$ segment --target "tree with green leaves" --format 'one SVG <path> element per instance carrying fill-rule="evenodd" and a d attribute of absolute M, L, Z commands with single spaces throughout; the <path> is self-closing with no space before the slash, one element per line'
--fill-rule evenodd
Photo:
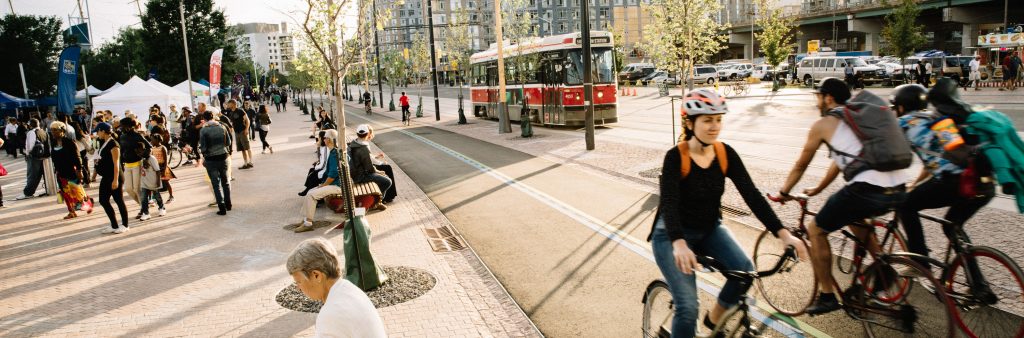
<path fill-rule="evenodd" d="M 382 68 L 384 79 L 389 86 L 391 94 L 391 106 L 393 106 L 395 90 L 396 86 L 401 84 L 403 79 L 408 75 L 408 66 L 404 59 L 402 53 L 396 50 L 393 50 L 386 52 L 381 56 Z"/>
<path fill-rule="evenodd" d="M 0 44 L 4 50 L 0 55 L 0 78 L 4 79 L 0 84 L 0 91 L 16 96 L 25 95 L 20 79 L 19 63 L 23 65 L 29 96 L 34 98 L 54 94 L 57 75 L 56 65 L 63 46 L 61 34 L 61 20 L 55 16 L 37 16 L 8 14 L 0 18 Z"/>
<path fill-rule="evenodd" d="M 87 75 L 91 85 L 101 89 L 108 88 L 118 82 L 122 83 L 134 76 L 143 76 L 149 71 L 142 60 L 145 43 L 142 38 L 141 28 L 126 27 L 121 29 L 114 38 L 89 52 L 82 51 L 82 64 L 86 66 Z"/>
<path fill-rule="evenodd" d="M 616 74 L 622 69 L 626 54 L 624 42 L 625 26 L 617 29 L 610 23 L 608 23 L 605 28 L 612 33 L 613 41 L 613 54 L 614 60 L 613 64 L 614 66 L 613 73 Z"/>
<path fill-rule="evenodd" d="M 540 53 L 530 53 L 529 45 L 537 39 L 537 33 L 531 13 L 522 9 L 529 6 L 528 0 L 502 0 L 502 37 L 512 44 L 511 48 L 503 50 L 507 54 L 505 67 L 506 79 L 512 79 L 520 84 L 520 90 L 518 95 L 512 95 L 510 104 L 514 104 L 516 100 L 522 105 L 521 112 L 521 122 L 529 117 L 527 107 L 527 100 L 525 88 L 525 84 L 535 77 L 540 58 Z M 499 117 L 499 121 L 510 121 L 507 108 L 499 111 L 505 116 Z M 527 137 L 533 134 L 524 131 L 523 136 Z"/>
<path fill-rule="evenodd" d="M 909 56 L 918 48 L 924 45 L 927 41 L 923 34 L 924 26 L 917 24 L 917 19 L 921 11 L 914 0 L 899 0 L 899 4 L 895 7 L 892 12 L 885 17 L 885 24 L 881 32 L 881 36 L 887 43 L 882 49 L 883 53 L 896 56 L 901 59 L 900 64 L 904 64 L 904 59 Z M 903 81 L 907 81 L 907 76 L 904 75 Z M 910 72 L 904 71 L 905 75 Z"/>
<path fill-rule="evenodd" d="M 151 67 L 157 70 L 160 81 L 167 83 L 177 83 L 187 79 L 179 9 L 179 0 L 149 0 L 146 4 L 145 11 L 141 19 L 142 25 L 141 35 L 145 46 L 142 50 L 144 66 L 147 70 Z M 214 8 L 213 0 L 185 0 L 184 3 L 191 68 L 193 80 L 208 77 L 210 56 L 217 49 L 224 48 L 222 75 L 231 76 L 235 73 L 228 66 L 238 58 L 235 50 L 236 46 L 227 27 L 224 12 Z"/>
<path fill-rule="evenodd" d="M 416 117 L 422 117 L 422 94 L 425 83 L 421 79 L 429 78 L 429 74 L 431 65 L 430 52 L 430 48 L 427 35 L 422 32 L 414 36 L 413 43 L 413 47 L 410 51 L 411 67 L 413 77 L 417 84 L 418 94 L 418 104 L 416 108 Z"/>
<path fill-rule="evenodd" d="M 449 29 L 444 37 L 444 55 L 446 55 L 451 68 L 454 72 L 458 81 L 459 91 L 459 124 L 463 124 L 467 123 L 464 113 L 463 104 L 463 80 L 465 77 L 465 71 L 469 66 L 470 57 L 473 52 L 472 43 L 473 36 L 471 35 L 470 28 L 469 14 L 466 8 L 460 7 L 453 11 L 449 25 Z"/>
<path fill-rule="evenodd" d="M 762 11 L 761 15 L 756 19 L 756 25 L 760 26 L 763 31 L 754 34 L 765 57 L 765 63 L 771 67 L 771 75 L 773 83 L 772 91 L 778 91 L 779 83 L 776 74 L 776 69 L 790 54 L 794 45 L 795 29 L 794 23 L 797 16 L 785 16 L 782 7 L 778 5 L 777 0 L 758 0 L 757 5 Z"/>
<path fill-rule="evenodd" d="M 687 79 L 688 87 L 692 90 L 695 64 L 704 62 L 724 48 L 727 37 L 723 32 L 725 27 L 714 18 L 721 9 L 719 0 L 653 0 L 645 6 L 652 16 L 652 21 L 647 23 L 644 29 L 644 38 L 640 46 L 659 68 L 680 74 L 682 78 Z"/>

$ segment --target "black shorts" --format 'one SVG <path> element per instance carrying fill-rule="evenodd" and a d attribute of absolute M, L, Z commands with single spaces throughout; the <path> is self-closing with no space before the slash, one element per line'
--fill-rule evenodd
<path fill-rule="evenodd" d="M 906 198 L 905 188 L 901 185 L 893 188 L 885 188 L 862 182 L 854 182 L 844 187 L 829 198 L 815 218 L 815 222 L 818 227 L 828 232 L 832 232 L 852 223 L 868 218 L 879 216 L 902 204 Z"/>

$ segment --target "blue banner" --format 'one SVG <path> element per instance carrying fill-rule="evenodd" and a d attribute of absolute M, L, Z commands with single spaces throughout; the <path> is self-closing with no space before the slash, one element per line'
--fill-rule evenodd
<path fill-rule="evenodd" d="M 64 49 L 60 55 L 57 67 L 58 72 L 57 87 L 57 113 L 67 115 L 73 113 L 76 92 L 77 78 L 77 72 L 81 48 L 75 44 Z"/>
<path fill-rule="evenodd" d="M 158 80 L 158 77 L 157 70 L 155 67 L 151 67 L 148 74 L 148 79 L 146 80 L 151 79 Z"/>

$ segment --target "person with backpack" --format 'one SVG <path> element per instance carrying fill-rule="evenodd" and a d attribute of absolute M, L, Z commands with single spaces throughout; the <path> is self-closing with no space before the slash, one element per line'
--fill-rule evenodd
<path fill-rule="evenodd" d="M 899 116 L 900 125 L 918 157 L 925 164 L 920 175 L 907 195 L 907 199 L 898 210 L 898 216 L 906 234 L 908 248 L 910 252 L 925 256 L 929 255 L 919 214 L 920 210 L 949 207 L 944 218 L 956 226 L 961 226 L 980 209 L 989 203 L 994 196 L 994 189 L 990 186 L 986 193 L 975 196 L 962 196 L 958 191 L 964 169 L 949 159 L 951 153 L 959 148 L 967 147 L 953 119 L 938 112 L 927 111 L 926 95 L 929 90 L 919 85 L 903 85 L 896 88 L 891 101 L 894 110 Z M 945 79 L 940 79 L 934 90 L 941 88 Z M 928 260 L 917 260 L 925 267 L 929 266 Z"/>
<path fill-rule="evenodd" d="M 216 205 L 219 209 L 217 214 L 222 216 L 232 209 L 230 185 L 229 166 L 228 160 L 231 154 L 231 141 L 229 129 L 214 118 L 213 113 L 207 112 L 201 116 L 204 123 L 199 135 L 200 148 L 203 158 L 202 163 L 208 174 L 212 187 Z"/>
<path fill-rule="evenodd" d="M 798 183 L 822 144 L 828 147 L 833 161 L 826 175 L 816 188 L 803 190 L 806 195 L 813 196 L 819 194 L 842 172 L 847 184 L 830 198 L 807 226 L 811 247 L 811 260 L 819 287 L 820 293 L 813 304 L 806 309 L 807 314 L 816 315 L 834 311 L 841 307 L 834 293 L 834 280 L 832 274 L 832 254 L 827 235 L 859 220 L 880 215 L 902 204 L 906 197 L 905 181 L 909 180 L 904 170 L 912 163 L 913 154 L 899 127 L 895 114 L 890 113 L 886 101 L 867 91 L 862 91 L 852 101 L 849 87 L 839 79 L 830 77 L 822 80 L 815 94 L 822 117 L 812 125 L 804 147 L 785 183 L 778 193 L 781 200 L 791 199 L 790 192 Z M 869 249 L 876 252 L 880 250 L 869 229 L 853 227 L 851 231 L 861 238 L 867 238 Z"/>
<path fill-rule="evenodd" d="M 722 116 L 729 112 L 724 99 L 711 90 L 699 89 L 690 92 L 682 101 L 685 124 L 685 140 L 666 152 L 662 168 L 659 205 L 649 238 L 656 263 L 664 276 L 675 305 L 672 326 L 673 337 L 693 337 L 696 330 L 699 306 L 696 284 L 697 255 L 712 256 L 730 270 L 754 271 L 753 263 L 728 229 L 721 224 L 721 203 L 726 177 L 731 180 L 757 218 L 784 243 L 795 247 L 800 258 L 807 257 L 806 250 L 801 240 L 792 235 L 783 225 L 753 182 L 738 154 L 734 149 L 718 141 L 718 136 L 722 129 Z M 704 318 L 703 325 L 711 329 L 729 306 L 735 305 L 747 290 L 740 283 L 730 280 L 724 285 L 712 310 Z"/>
<path fill-rule="evenodd" d="M 131 117 L 125 117 L 120 120 L 119 130 L 121 131 L 118 141 L 121 149 L 121 161 L 123 164 L 124 190 L 131 199 L 137 202 L 140 206 L 144 203 L 149 203 L 141 199 L 140 189 L 141 185 L 142 161 L 149 156 L 151 147 L 142 135 L 137 132 L 137 127 L 138 123 Z M 136 148 L 143 147 L 142 156 L 140 156 Z M 135 217 L 137 220 L 143 216 L 141 211 Z"/>
<path fill-rule="evenodd" d="M 48 183 L 43 180 L 44 172 L 44 160 L 50 156 L 50 148 L 48 142 L 47 132 L 40 128 L 40 121 L 34 117 L 28 120 L 24 146 L 26 165 L 26 184 L 21 195 L 16 198 L 16 200 L 22 200 L 35 197 L 35 191 L 42 180 L 44 185 Z M 44 192 L 41 196 L 45 195 L 45 189 Z"/>

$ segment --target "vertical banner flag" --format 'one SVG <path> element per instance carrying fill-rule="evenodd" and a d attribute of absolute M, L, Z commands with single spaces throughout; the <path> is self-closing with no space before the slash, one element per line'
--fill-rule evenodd
<path fill-rule="evenodd" d="M 77 45 L 66 47 L 61 53 L 57 67 L 58 72 L 57 89 L 58 114 L 63 114 L 68 115 L 73 112 L 77 81 L 77 72 L 81 48 Z"/>
<path fill-rule="evenodd" d="M 209 74 L 210 80 L 210 84 L 211 98 L 219 93 L 221 80 L 221 70 L 223 49 L 218 49 L 211 55 L 210 64 L 210 70 Z"/>

